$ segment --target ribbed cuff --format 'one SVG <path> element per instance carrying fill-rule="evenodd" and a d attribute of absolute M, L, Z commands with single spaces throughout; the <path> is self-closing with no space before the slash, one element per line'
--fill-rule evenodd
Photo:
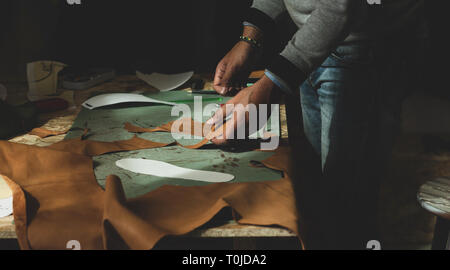
<path fill-rule="evenodd" d="M 289 86 L 280 78 L 276 75 L 271 72 L 271 71 L 266 69 L 264 73 L 270 80 L 282 90 L 285 94 L 290 95 L 292 94 L 293 89 Z"/>
<path fill-rule="evenodd" d="M 259 10 L 255 8 L 250 8 L 247 13 L 245 17 L 245 21 L 255 26 L 261 30 L 266 36 L 271 36 L 272 34 L 275 30 L 275 21 L 269 16 Z"/>
<path fill-rule="evenodd" d="M 262 32 L 262 30 L 258 27 L 255 25 L 249 22 L 245 21 L 243 22 L 243 26 L 247 26 L 256 28 L 257 29 Z"/>
<path fill-rule="evenodd" d="M 282 56 L 278 54 L 271 62 L 267 67 L 269 71 L 279 78 L 293 90 L 298 89 L 301 83 L 302 83 L 307 79 L 307 75 L 296 66 L 288 60 Z"/>

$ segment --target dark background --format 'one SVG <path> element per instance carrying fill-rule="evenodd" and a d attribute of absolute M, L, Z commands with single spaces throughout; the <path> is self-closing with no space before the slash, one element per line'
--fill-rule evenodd
<path fill-rule="evenodd" d="M 216 64 L 235 43 L 241 32 L 243 17 L 252 0 L 93 0 L 82 0 L 82 5 L 68 5 L 66 0 L 0 0 L 0 82 L 22 82 L 26 80 L 25 71 L 25 63 L 37 60 L 58 60 L 73 66 L 113 67 L 124 73 L 134 73 L 137 69 L 146 72 L 156 71 L 169 73 L 190 70 L 201 72 L 213 72 Z M 450 97 L 449 91 L 445 89 L 447 73 L 448 44 L 447 37 L 447 10 L 445 0 L 426 1 L 431 33 L 430 49 L 426 51 L 429 91 L 444 96 Z M 286 22 L 279 24 L 280 30 L 292 29 L 292 25 Z M 282 40 L 289 39 L 287 34 Z"/>
<path fill-rule="evenodd" d="M 113 66 L 120 69 L 141 70 L 155 69 L 159 71 L 173 72 L 190 69 L 204 70 L 211 68 L 212 64 L 235 43 L 241 29 L 241 24 L 243 13 L 250 4 L 250 1 L 240 0 L 214 1 L 209 0 L 183 1 L 155 1 L 129 0 L 125 1 L 97 0 L 84 0 L 83 4 L 78 6 L 63 5 L 58 32 L 59 49 L 58 56 L 67 63 L 80 64 L 88 63 L 95 66 Z"/>
<path fill-rule="evenodd" d="M 211 71 L 217 62 L 235 43 L 241 32 L 243 14 L 250 5 L 252 0 L 168 0 L 82 0 L 82 5 L 68 5 L 65 0 L 0 0 L 0 80 L 25 80 L 25 63 L 37 60 L 57 60 L 72 65 L 85 66 L 112 67 L 124 72 L 134 72 L 137 68 L 143 71 L 156 71 L 176 72 L 182 70 Z"/>

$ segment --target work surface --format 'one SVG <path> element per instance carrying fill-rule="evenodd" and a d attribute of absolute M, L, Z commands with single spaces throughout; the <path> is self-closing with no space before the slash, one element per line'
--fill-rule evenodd
<path fill-rule="evenodd" d="M 434 217 L 422 209 L 416 200 L 416 192 L 423 183 L 437 177 L 450 177 L 450 152 L 438 146 L 429 145 L 422 134 L 401 134 L 394 151 L 389 173 L 383 181 L 380 204 L 380 228 L 383 236 L 382 243 L 389 244 L 393 247 L 408 248 L 425 246 L 431 242 L 434 226 Z M 112 91 L 119 92 L 129 92 L 139 90 L 150 93 L 155 90 L 133 76 L 120 76 L 113 80 L 88 90 L 76 91 L 74 97 L 74 102 L 76 106 L 71 109 L 48 114 L 39 115 L 40 125 L 51 130 L 66 130 L 70 128 L 81 109 L 79 105 L 94 93 L 108 92 Z M 253 226 L 243 226 L 232 223 L 225 224 L 203 227 L 191 233 L 192 236 L 205 238 L 222 237 L 265 237 L 269 236 L 282 237 L 294 236 L 284 229 Z M 25 134 L 12 139 L 11 141 L 31 145 L 45 146 L 63 140 L 65 135 L 55 136 L 41 139 L 36 136 Z M 16 238 L 12 216 L 0 219 L 0 238 Z M 283 106 L 281 106 L 281 131 L 282 137 L 286 138 L 286 129 Z M 25 98 L 26 87 L 21 88 L 25 90 L 15 92 L 18 97 L 10 96 L 12 98 L 21 99 Z M 207 82 L 205 89 L 211 89 L 211 83 Z M 91 136 L 106 136 L 108 134 Z M 100 173 L 98 166 L 96 173 Z"/>
<path fill-rule="evenodd" d="M 99 184 L 103 186 L 105 177 L 110 174 L 117 174 L 123 181 L 127 196 L 134 197 L 154 189 L 163 184 L 185 185 L 202 184 L 178 179 L 163 179 L 156 177 L 139 175 L 121 170 L 114 165 L 115 161 L 124 157 L 147 157 L 151 156 L 155 159 L 166 161 L 180 166 L 201 169 L 219 169 L 236 175 L 235 181 L 248 181 L 275 180 L 280 178 L 280 173 L 269 169 L 253 168 L 249 166 L 250 160 L 263 160 L 271 153 L 256 152 L 238 153 L 226 152 L 218 150 L 195 150 L 187 149 L 177 146 L 172 146 L 161 149 L 153 149 L 112 154 L 94 157 L 95 171 Z M 123 76 L 103 85 L 84 91 L 75 92 L 74 98 L 76 107 L 65 111 L 40 116 L 45 128 L 53 130 L 66 130 L 71 127 L 89 128 L 89 140 L 110 141 L 131 138 L 134 134 L 127 132 L 123 127 L 124 121 L 143 127 L 153 127 L 177 118 L 178 117 L 170 117 L 170 106 L 148 106 L 129 108 L 110 108 L 91 111 L 80 107 L 81 103 L 93 94 L 112 91 L 119 92 L 126 92 L 138 90 L 141 86 L 146 94 L 155 92 L 137 81 L 134 76 Z M 189 234 L 195 237 L 294 237 L 292 233 L 284 229 L 253 226 L 243 226 L 231 221 L 202 228 Z M 61 140 L 66 136 L 62 135 L 41 139 L 31 135 L 24 135 L 15 138 L 10 141 L 34 145 L 45 146 Z M 0 220 L 0 238 L 16 238 L 11 216 Z M 169 134 L 165 133 L 139 134 L 139 137 L 161 142 L 174 141 Z M 283 108 L 281 108 L 282 136 L 286 137 L 286 128 Z M 67 138 L 75 137 L 80 135 L 80 131 L 75 128 L 67 134 Z M 157 97 L 161 99 L 173 99 L 173 94 L 168 93 Z M 181 143 L 192 144 L 195 140 L 182 140 Z M 206 83 L 206 88 L 210 88 L 210 84 Z"/>
<path fill-rule="evenodd" d="M 113 153 L 94 157 L 94 170 L 99 184 L 104 187 L 106 176 L 113 174 L 119 176 L 122 180 L 127 197 L 132 198 L 142 195 L 163 185 L 182 185 L 187 186 L 208 184 L 203 182 L 166 178 L 135 173 L 120 168 L 115 165 L 116 161 L 125 158 L 139 158 L 156 160 L 166 162 L 178 166 L 191 169 L 221 172 L 231 174 L 236 178 L 231 182 L 244 182 L 277 180 L 282 177 L 280 172 L 265 168 L 250 166 L 253 161 L 260 162 L 269 157 L 274 153 L 258 151 L 251 151 L 233 152 L 220 149 L 211 144 L 199 149 L 190 149 L 179 146 L 175 146 Z M 66 138 L 73 138 L 81 136 L 85 127 L 89 130 L 88 136 L 89 140 L 100 141 L 114 141 L 131 139 L 135 134 L 124 129 L 124 124 L 128 122 L 134 125 L 146 128 L 154 128 L 179 118 L 179 115 L 171 116 L 172 107 L 164 105 L 151 105 L 136 107 L 122 106 L 114 108 L 99 108 L 94 110 L 84 109 L 80 112 Z M 174 91 L 148 95 L 159 100 L 171 101 L 178 100 L 193 100 L 194 96 L 187 94 L 183 91 Z M 140 133 L 139 137 L 156 142 L 169 143 L 175 141 L 171 133 L 164 132 Z M 192 145 L 198 143 L 202 138 L 178 139 L 177 141 L 184 145 Z M 277 124 L 274 131 L 269 127 L 270 133 L 279 133 Z M 198 121 L 205 121 L 208 117 L 200 115 Z M 193 113 L 194 104 L 190 102 L 185 104 L 191 107 Z M 202 102 L 204 107 L 215 102 Z M 203 95 L 205 99 L 216 95 Z M 274 115 L 275 119 L 279 119 L 278 115 Z"/>

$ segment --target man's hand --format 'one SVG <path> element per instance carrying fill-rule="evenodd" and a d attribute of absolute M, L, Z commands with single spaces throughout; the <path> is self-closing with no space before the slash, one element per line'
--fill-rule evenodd
<path fill-rule="evenodd" d="M 267 103 L 268 113 L 266 121 L 270 114 L 270 104 L 278 102 L 280 91 L 276 85 L 271 80 L 264 75 L 260 80 L 253 85 L 240 91 L 236 96 L 231 99 L 222 107 L 216 111 L 215 115 L 205 123 L 210 126 L 216 125 L 215 131 L 209 134 L 207 138 L 217 145 L 224 145 L 230 142 L 231 138 L 237 138 L 236 134 L 240 129 L 245 130 L 245 136 L 247 137 L 261 128 L 266 123 L 252 123 L 257 125 L 250 129 L 249 126 L 249 116 L 248 105 L 255 105 L 257 116 L 253 116 L 253 121 L 259 122 L 259 114 L 261 113 L 259 110 L 259 105 Z M 231 118 L 224 124 L 226 118 L 230 116 Z M 220 126 L 224 123 L 223 127 Z"/>
<path fill-rule="evenodd" d="M 224 95 L 230 94 L 231 90 L 240 90 L 246 87 L 246 82 L 256 58 L 258 49 L 252 47 L 249 43 L 243 41 L 239 41 L 235 45 L 219 63 L 217 66 L 214 79 L 214 86 L 213 86 L 217 93 Z M 259 41 L 261 40 L 262 36 L 261 32 L 257 28 L 246 26 L 245 25 L 243 35 Z"/>

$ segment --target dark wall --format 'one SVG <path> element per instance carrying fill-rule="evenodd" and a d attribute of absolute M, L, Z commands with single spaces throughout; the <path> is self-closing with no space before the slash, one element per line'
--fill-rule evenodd
<path fill-rule="evenodd" d="M 0 80 L 10 82 L 25 81 L 25 63 L 38 59 L 50 59 L 55 49 L 54 35 L 56 34 L 58 9 L 56 3 L 60 0 L 46 0 L 42 1 L 24 0 L 0 0 Z"/>
<path fill-rule="evenodd" d="M 235 43 L 240 33 L 242 17 L 251 0 L 133 0 L 81 0 L 82 5 L 68 5 L 66 0 L 0 0 L 0 81 L 25 81 L 25 63 L 37 60 L 58 60 L 72 65 L 85 66 L 109 66 L 125 72 L 133 72 L 137 68 L 147 72 L 154 70 L 172 72 L 189 69 L 200 71 L 212 71 L 218 61 Z"/>
<path fill-rule="evenodd" d="M 249 1 L 237 0 L 229 0 L 225 1 L 213 0 L 155 1 L 129 0 L 125 1 L 97 0 L 84 0 L 82 5 L 78 6 L 63 5 L 61 9 L 61 15 L 58 39 L 59 44 L 58 57 L 65 62 L 73 64 L 84 64 L 105 66 L 113 66 L 123 69 L 133 70 L 137 68 L 144 70 L 174 71 L 190 69 L 206 70 L 212 67 L 221 56 L 234 44 L 241 30 L 241 21 L 243 13 L 249 5 Z"/>
<path fill-rule="evenodd" d="M 430 41 L 428 50 L 426 52 L 427 60 L 428 60 L 426 68 L 428 72 L 426 79 L 426 87 L 425 91 L 450 99 L 450 90 L 448 86 L 449 67 L 450 57 L 448 51 L 450 47 L 450 40 L 448 36 L 448 10 L 448 0 L 435 0 L 431 1 L 425 1 L 426 8 L 426 12 L 430 30 Z"/>

